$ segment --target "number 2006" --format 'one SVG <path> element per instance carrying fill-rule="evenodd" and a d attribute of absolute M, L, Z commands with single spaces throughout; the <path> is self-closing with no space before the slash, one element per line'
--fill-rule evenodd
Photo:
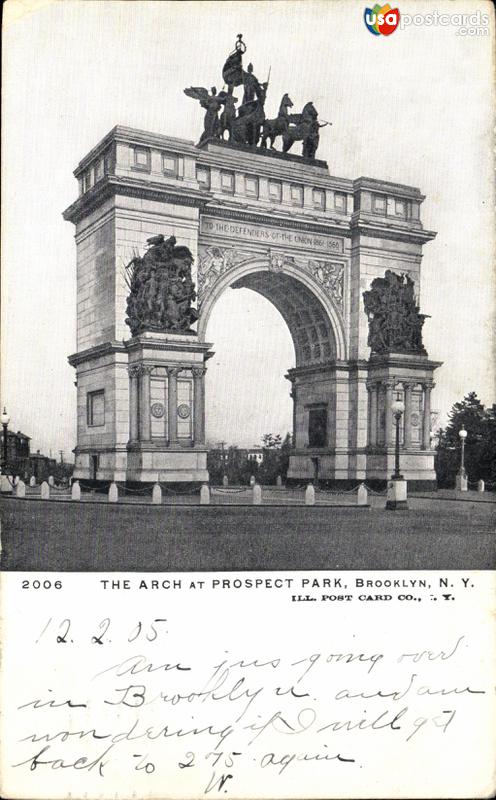
<path fill-rule="evenodd" d="M 62 587 L 62 583 L 59 579 L 52 582 L 51 580 L 47 580 L 41 581 L 36 579 L 31 581 L 29 580 L 22 580 L 22 589 L 30 589 L 28 588 L 36 589 L 52 589 L 50 588 L 61 589 Z"/>

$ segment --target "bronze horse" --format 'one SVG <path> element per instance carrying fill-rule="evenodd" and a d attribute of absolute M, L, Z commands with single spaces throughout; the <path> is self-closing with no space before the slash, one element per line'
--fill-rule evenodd
<path fill-rule="evenodd" d="M 277 136 L 283 136 L 288 133 L 289 119 L 288 108 L 293 107 L 293 103 L 287 93 L 282 97 L 277 118 L 274 119 L 264 120 L 262 130 L 262 139 L 260 145 L 261 148 L 266 148 L 267 144 L 267 139 L 270 139 L 270 149 L 274 149 L 274 141 Z"/>
<path fill-rule="evenodd" d="M 291 114 L 288 118 L 290 123 L 287 130 L 283 135 L 283 152 L 287 153 L 296 141 L 302 141 L 303 145 L 303 149 L 302 153 L 304 157 L 314 159 L 320 138 L 319 129 L 331 123 L 324 122 L 322 124 L 318 122 L 318 113 L 311 101 L 304 106 L 301 114 Z"/>

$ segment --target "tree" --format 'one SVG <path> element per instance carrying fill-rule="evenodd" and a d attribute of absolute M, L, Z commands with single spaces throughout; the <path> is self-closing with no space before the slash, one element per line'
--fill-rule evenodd
<path fill-rule="evenodd" d="M 289 465 L 289 459 L 291 452 L 293 448 L 293 437 L 288 431 L 282 443 L 280 453 L 280 471 L 279 473 L 284 480 L 286 478 Z"/>
<path fill-rule="evenodd" d="M 219 450 L 210 450 L 207 455 L 207 470 L 208 468 L 210 482 L 214 485 L 222 485 L 223 476 L 225 471 L 225 465 L 223 459 L 223 452 Z"/>
<path fill-rule="evenodd" d="M 248 458 L 246 450 L 241 450 L 234 446 L 229 448 L 228 454 L 228 468 L 227 472 L 230 484 L 237 485 L 248 485 L 250 481 L 250 477 L 254 474 L 256 478 L 257 472 L 257 465 L 250 461 Z"/>
<path fill-rule="evenodd" d="M 284 480 L 286 478 L 289 462 L 289 455 L 291 448 L 291 436 L 288 432 L 283 441 L 281 435 L 265 434 L 262 438 L 262 443 L 264 454 L 263 462 L 259 466 L 259 479 L 262 484 L 275 484 L 279 474 Z"/>
<path fill-rule="evenodd" d="M 282 444 L 282 438 L 280 434 L 274 435 L 269 433 L 262 436 L 262 447 L 265 449 L 279 449 Z"/>
<path fill-rule="evenodd" d="M 55 465 L 53 472 L 53 475 L 56 483 L 64 483 L 68 485 L 70 484 L 70 480 L 73 474 L 74 468 L 74 464 L 69 463 L 65 462 L 60 462 Z"/>
<path fill-rule="evenodd" d="M 467 432 L 465 443 L 465 467 L 469 481 L 473 482 L 482 479 L 489 484 L 496 482 L 496 404 L 487 410 L 474 392 L 470 392 L 462 401 L 454 404 L 449 415 L 449 423 L 445 430 L 440 430 L 435 466 L 438 483 L 440 487 L 450 487 L 454 486 L 461 459 L 461 448 L 459 432 L 463 427 Z"/>

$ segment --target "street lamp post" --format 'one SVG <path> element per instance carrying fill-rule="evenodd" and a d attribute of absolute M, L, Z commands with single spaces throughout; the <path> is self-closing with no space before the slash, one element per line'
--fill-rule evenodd
<path fill-rule="evenodd" d="M 3 439 L 2 462 L 2 470 L 3 474 L 7 474 L 8 448 L 8 427 L 10 420 L 10 418 L 4 406 L 3 414 L 2 412 L 0 419 L 3 427 Z"/>
<path fill-rule="evenodd" d="M 392 477 L 393 480 L 403 480 L 403 477 L 400 473 L 400 421 L 405 409 L 405 406 L 402 400 L 398 397 L 392 404 L 392 409 L 395 420 L 395 468 Z"/>
<path fill-rule="evenodd" d="M 464 457 L 465 441 L 467 437 L 467 431 L 462 427 L 459 432 L 459 436 L 461 444 L 461 456 L 460 467 L 458 473 L 456 477 L 456 486 L 457 490 L 462 491 L 468 491 L 468 482 L 465 468 Z"/>
<path fill-rule="evenodd" d="M 5 406 L 3 412 L 0 416 L 0 420 L 3 428 L 3 435 L 1 469 L 0 489 L 1 493 L 12 493 L 12 487 L 7 476 L 8 468 L 8 427 L 10 420 L 10 418 L 6 411 Z"/>
<path fill-rule="evenodd" d="M 401 418 L 405 410 L 405 405 L 398 392 L 396 399 L 391 406 L 395 421 L 395 458 L 394 471 L 389 482 L 388 480 L 386 509 L 395 510 L 399 508 L 407 508 L 407 483 L 400 471 L 400 424 Z"/>

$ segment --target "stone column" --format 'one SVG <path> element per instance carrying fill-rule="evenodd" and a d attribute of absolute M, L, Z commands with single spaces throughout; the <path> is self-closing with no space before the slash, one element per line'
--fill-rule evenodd
<path fill-rule="evenodd" d="M 140 439 L 143 443 L 151 440 L 150 396 L 150 375 L 154 366 L 146 365 L 141 365 L 140 395 L 140 401 L 139 405 L 140 409 L 139 417 Z"/>
<path fill-rule="evenodd" d="M 193 421 L 193 439 L 195 445 L 203 445 L 205 442 L 204 417 L 204 379 L 206 368 L 193 368 L 192 372 L 194 384 L 194 398 Z"/>
<path fill-rule="evenodd" d="M 129 380 L 129 440 L 133 442 L 137 441 L 139 436 L 138 417 L 138 409 L 139 405 L 138 396 L 138 379 L 140 372 L 139 366 L 128 366 Z"/>
<path fill-rule="evenodd" d="M 404 392 L 405 409 L 404 416 L 404 448 L 407 449 L 411 448 L 412 440 L 412 428 L 411 424 L 412 408 L 412 390 L 413 386 L 411 383 L 403 382 Z"/>
<path fill-rule="evenodd" d="M 373 383 L 368 387 L 369 391 L 370 403 L 369 435 L 369 446 L 377 446 L 378 411 L 378 398 L 379 384 Z"/>
<path fill-rule="evenodd" d="M 366 386 L 367 392 L 367 446 L 370 446 L 371 430 L 370 426 L 371 420 L 371 387 L 368 383 Z"/>
<path fill-rule="evenodd" d="M 168 440 L 170 445 L 177 444 L 177 377 L 182 368 L 173 367 L 171 368 L 167 368 L 168 380 Z"/>
<path fill-rule="evenodd" d="M 292 426 L 293 448 L 296 448 L 296 406 L 297 398 L 296 385 L 296 381 L 294 378 L 291 383 L 292 389 L 291 387 L 290 396 L 293 402 L 292 417 Z"/>
<path fill-rule="evenodd" d="M 434 384 L 424 384 L 422 385 L 424 396 L 423 427 L 422 442 L 422 449 L 426 450 L 430 450 L 430 425 L 431 403 L 430 395 Z"/>
<path fill-rule="evenodd" d="M 202 437 L 202 444 L 205 445 L 206 441 L 206 379 L 205 377 L 207 368 L 204 366 L 204 373 L 202 379 L 202 404 L 201 415 Z"/>
<path fill-rule="evenodd" d="M 388 381 L 386 384 L 385 411 L 385 443 L 386 447 L 391 446 L 393 442 L 392 439 L 392 432 L 393 428 L 392 423 L 392 398 L 394 385 L 394 382 Z"/>

